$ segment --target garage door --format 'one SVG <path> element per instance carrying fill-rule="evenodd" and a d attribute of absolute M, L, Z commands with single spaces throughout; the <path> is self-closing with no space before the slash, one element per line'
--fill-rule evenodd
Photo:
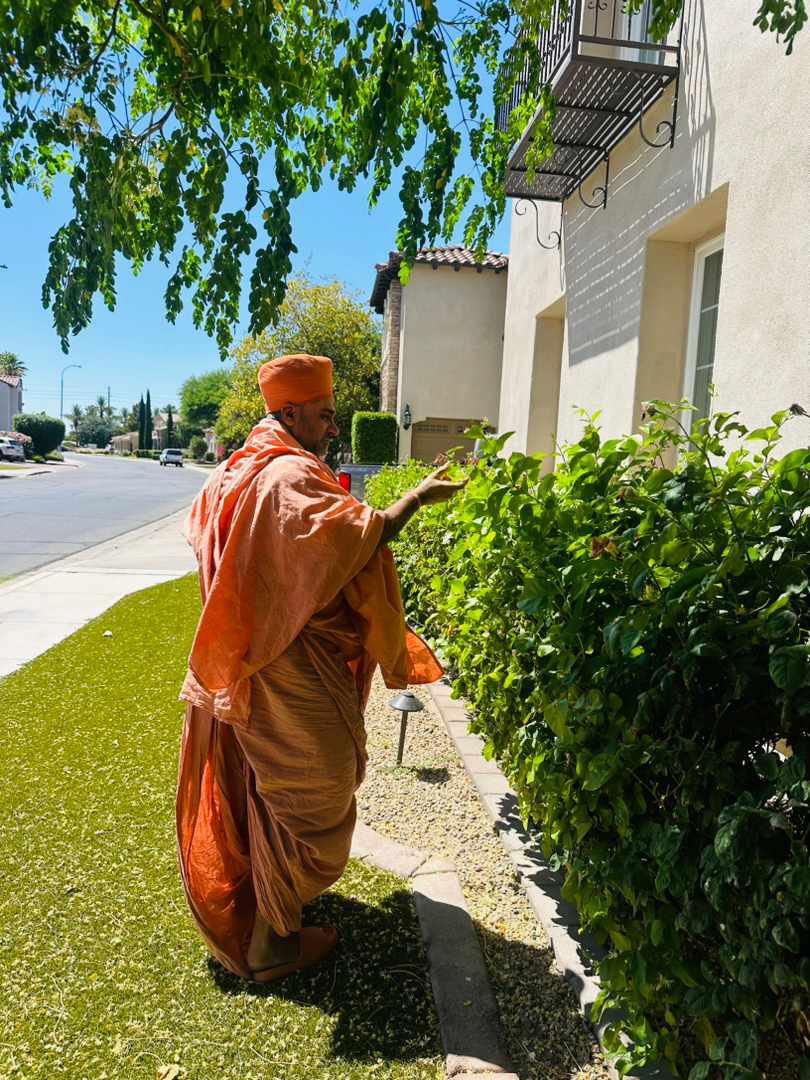
<path fill-rule="evenodd" d="M 467 451 L 471 451 L 475 440 L 465 439 L 464 432 L 480 420 L 467 419 L 428 418 L 412 425 L 411 457 L 424 462 L 432 463 L 438 455 L 443 454 L 456 447 L 462 447 Z"/>

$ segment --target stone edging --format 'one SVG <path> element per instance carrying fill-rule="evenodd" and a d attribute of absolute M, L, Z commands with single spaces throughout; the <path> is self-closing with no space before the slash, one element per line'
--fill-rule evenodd
<path fill-rule="evenodd" d="M 591 1008 L 601 988 L 594 963 L 604 954 L 590 934 L 581 930 L 576 908 L 562 897 L 563 876 L 550 868 L 534 838 L 524 828 L 519 813 L 517 797 L 495 762 L 487 760 L 482 755 L 483 739 L 469 733 L 469 715 L 463 702 L 452 699 L 450 682 L 443 680 L 427 688 L 486 810 L 492 820 L 494 828 L 512 863 L 520 883 L 535 914 L 548 936 L 558 965 L 572 988 L 582 1013 L 589 1022 L 602 1046 L 607 1026 L 616 1019 L 616 1012 L 605 1013 L 596 1025 L 591 1020 Z M 654 1064 L 636 1070 L 630 1080 L 671 1080 L 672 1075 L 666 1064 Z"/>
<path fill-rule="evenodd" d="M 382 836 L 358 821 L 353 838 L 351 856 L 406 879 L 412 887 L 423 940 L 425 945 L 445 1056 L 446 1076 L 455 1080 L 519 1080 L 510 1070 L 500 1035 L 497 1010 L 480 947 L 453 863 L 446 859 L 410 848 Z"/>

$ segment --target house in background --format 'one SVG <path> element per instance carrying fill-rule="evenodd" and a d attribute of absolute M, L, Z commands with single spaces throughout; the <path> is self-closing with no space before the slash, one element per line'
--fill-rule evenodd
<path fill-rule="evenodd" d="M 600 425 L 606 438 L 637 430 L 645 400 L 688 398 L 705 415 L 714 384 L 716 409 L 741 411 L 743 422 L 755 428 L 795 401 L 810 407 L 810 231 L 807 214 L 810 150 L 806 100 L 810 77 L 810 40 L 799 37 L 790 57 L 773 35 L 758 33 L 736 0 L 686 0 L 682 22 L 661 45 L 649 33 L 649 3 L 631 15 L 614 0 L 596 4 L 573 0 L 564 16 L 562 4 L 536 41 L 544 76 L 555 92 L 554 153 L 533 176 L 525 165 L 533 124 L 512 149 L 505 185 L 513 203 L 499 427 L 517 433 L 507 449 L 544 453 L 579 436 L 582 422 L 576 408 L 601 412 Z M 808 444 L 810 424 L 801 419 L 788 426 L 785 449 Z M 502 129 L 524 90 L 520 82 L 496 119 Z"/>
<path fill-rule="evenodd" d="M 12 431 L 14 417 L 23 411 L 22 389 L 22 378 L 18 376 L 0 374 L 0 431 Z"/>
<path fill-rule="evenodd" d="M 215 429 L 212 427 L 203 430 L 203 436 L 206 442 L 207 452 L 214 455 L 214 460 L 220 462 L 225 457 L 225 447 L 216 435 Z"/>
<path fill-rule="evenodd" d="M 167 425 L 167 416 L 163 412 L 155 411 L 153 420 L 152 449 L 158 450 L 162 450 L 166 448 L 168 444 L 167 437 L 168 432 Z"/>
<path fill-rule="evenodd" d="M 411 457 L 430 462 L 442 452 L 465 443 L 463 433 L 472 423 L 487 420 L 494 424 L 498 416 L 501 376 L 502 334 L 506 299 L 508 256 L 489 252 L 479 264 L 472 251 L 462 247 L 446 247 L 422 250 L 417 256 L 406 287 L 399 282 L 400 254 L 391 253 L 387 262 L 376 266 L 376 276 L 370 302 L 371 308 L 384 316 L 380 408 L 396 415 L 399 421 L 399 459 L 404 461 Z"/>
<path fill-rule="evenodd" d="M 168 444 L 167 415 L 156 409 L 153 419 L 152 445 L 150 449 L 161 450 L 166 448 Z M 119 435 L 113 436 L 111 442 L 115 453 L 134 452 L 139 449 L 140 440 L 138 431 L 132 431 Z M 176 444 L 176 438 L 172 441 Z"/>
<path fill-rule="evenodd" d="M 117 454 L 132 453 L 139 449 L 139 431 L 131 431 L 120 435 L 112 436 L 111 441 L 113 452 Z"/>

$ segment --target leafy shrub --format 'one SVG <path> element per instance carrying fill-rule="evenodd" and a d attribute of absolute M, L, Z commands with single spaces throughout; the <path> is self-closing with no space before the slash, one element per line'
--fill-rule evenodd
<path fill-rule="evenodd" d="M 420 628 L 435 646 L 439 643 L 434 629 L 436 621 L 436 594 L 431 582 L 434 576 L 442 572 L 446 559 L 448 505 L 424 507 L 411 521 L 401 541 L 396 544 L 397 565 L 403 585 L 403 599 L 409 621 Z M 418 484 L 430 471 L 429 467 L 411 459 L 405 466 L 388 465 L 377 474 L 367 477 L 365 487 L 365 500 L 376 508 L 385 509 Z"/>
<path fill-rule="evenodd" d="M 190 440 L 189 449 L 191 455 L 194 460 L 202 460 L 207 450 L 207 444 L 205 439 L 201 436 L 195 436 Z"/>
<path fill-rule="evenodd" d="M 43 457 L 58 447 L 65 435 L 65 425 L 63 421 L 45 414 L 31 414 L 21 413 L 14 417 L 13 424 L 15 431 L 28 435 L 32 441 L 34 453 Z"/>
<path fill-rule="evenodd" d="M 204 456 L 204 460 L 209 463 L 213 463 L 215 460 L 215 454 L 211 451 L 207 451 Z"/>
<path fill-rule="evenodd" d="M 680 408 L 654 402 L 641 435 L 604 442 L 591 422 L 580 442 L 565 449 L 556 473 L 544 475 L 540 458 L 516 454 L 475 466 L 464 496 L 430 530 L 428 517 L 413 521 L 396 546 L 408 610 L 427 616 L 455 673 L 457 691 L 475 707 L 474 725 L 517 789 L 525 815 L 538 824 L 546 857 L 566 872 L 565 894 L 608 952 L 598 968 L 604 990 L 597 1010 L 617 1003 L 627 1011 L 610 1033 L 621 1069 L 663 1054 L 693 1080 L 744 1080 L 762 1075 L 763 1043 L 778 1044 L 782 1058 L 806 1049 L 810 977 L 810 741 L 810 449 L 778 456 L 783 413 L 767 428 L 749 432 L 729 413 L 698 423 L 690 437 L 680 425 Z M 490 441 L 486 453 L 498 454 L 504 439 Z M 810 1077 L 808 1056 L 793 1070 Z"/>
<path fill-rule="evenodd" d="M 134 455 L 138 458 L 153 460 L 159 460 L 161 451 L 150 449 L 137 449 L 134 451 Z"/>
<path fill-rule="evenodd" d="M 352 459 L 355 464 L 385 464 L 395 462 L 397 458 L 397 447 L 398 425 L 397 419 L 393 414 L 387 413 L 359 411 L 354 413 L 352 420 Z"/>

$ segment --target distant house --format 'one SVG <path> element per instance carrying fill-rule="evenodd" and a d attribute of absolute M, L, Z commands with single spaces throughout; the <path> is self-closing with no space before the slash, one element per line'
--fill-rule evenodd
<path fill-rule="evenodd" d="M 23 411 L 22 389 L 22 378 L 18 376 L 0 374 L 0 430 L 12 430 L 14 417 Z"/>
<path fill-rule="evenodd" d="M 152 449 L 160 450 L 165 449 L 168 444 L 167 439 L 167 415 L 159 411 L 154 414 L 153 424 Z"/>
<path fill-rule="evenodd" d="M 496 423 L 499 409 L 503 332 L 506 299 L 508 258 L 502 253 L 488 252 L 480 263 L 471 250 L 458 246 L 424 249 L 416 257 L 407 286 L 400 285 L 401 254 L 393 252 L 386 263 L 378 264 L 369 306 L 384 316 L 380 408 L 394 413 L 399 419 L 399 460 L 412 457 L 429 462 L 442 452 L 465 443 L 463 433 L 471 424 L 486 419 Z"/>
<path fill-rule="evenodd" d="M 129 453 L 133 452 L 139 448 L 139 434 L 136 430 L 112 437 L 111 441 L 114 453 L 118 454 Z"/>
<path fill-rule="evenodd" d="M 220 441 L 217 436 L 214 428 L 206 428 L 203 432 L 203 436 L 206 442 L 207 452 L 213 454 L 217 463 L 223 459 L 225 452 L 225 448 Z"/>

